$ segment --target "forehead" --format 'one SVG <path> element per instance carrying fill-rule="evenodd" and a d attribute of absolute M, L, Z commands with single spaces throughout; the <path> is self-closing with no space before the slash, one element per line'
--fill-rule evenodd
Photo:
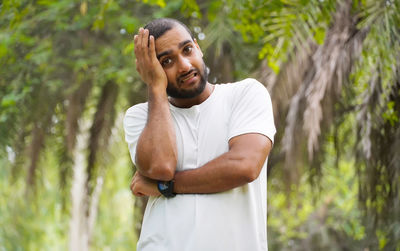
<path fill-rule="evenodd" d="M 166 32 L 155 41 L 156 53 L 158 54 L 168 50 L 174 50 L 178 49 L 178 45 L 182 42 L 188 40 L 192 40 L 191 36 L 190 35 L 186 29 L 180 25 L 177 24 L 176 26 Z"/>

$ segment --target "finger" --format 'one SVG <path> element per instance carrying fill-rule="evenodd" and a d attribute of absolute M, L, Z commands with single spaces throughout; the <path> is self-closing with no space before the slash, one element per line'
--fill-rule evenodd
<path fill-rule="evenodd" d="M 151 35 L 149 39 L 149 55 L 152 60 L 157 59 L 156 56 L 155 45 L 154 36 Z"/>
<path fill-rule="evenodd" d="M 135 188 L 136 182 L 135 176 L 133 176 L 133 177 L 130 184 L 130 188 L 132 192 L 133 192 Z"/>
<path fill-rule="evenodd" d="M 140 47 L 142 50 L 146 48 L 147 47 L 146 44 L 147 40 L 146 42 L 146 31 L 147 29 L 140 28 L 140 39 L 139 44 L 140 42 Z"/>
<path fill-rule="evenodd" d="M 137 34 L 134 35 L 134 39 L 133 39 L 136 47 L 137 43 L 138 45 L 140 34 L 140 33 L 138 30 Z"/>
<path fill-rule="evenodd" d="M 138 43 L 140 43 L 142 38 L 142 32 L 143 28 L 141 26 L 138 31 L 138 35 L 137 33 L 138 37 L 137 36 L 138 39 Z"/>
<path fill-rule="evenodd" d="M 147 29 L 143 30 L 145 31 L 145 37 L 146 47 L 149 48 L 149 44 L 150 40 L 149 41 L 150 37 L 150 31 Z"/>
<path fill-rule="evenodd" d="M 136 173 L 134 173 L 131 180 L 131 184 L 133 184 L 135 179 Z"/>
<path fill-rule="evenodd" d="M 143 41 L 143 46 L 147 48 L 149 47 L 149 30 L 147 29 L 143 29 L 143 39 L 142 43 Z"/>
<path fill-rule="evenodd" d="M 143 28 L 140 28 L 139 31 L 137 41 L 137 54 L 136 52 L 137 57 L 141 57 L 143 54 L 143 47 L 142 43 L 143 45 L 142 39 L 143 41 Z"/>
<path fill-rule="evenodd" d="M 136 54 L 138 39 L 138 35 L 134 35 L 133 41 L 134 45 L 134 50 L 135 54 Z"/>
<path fill-rule="evenodd" d="M 139 190 L 136 185 L 134 185 L 131 187 L 131 191 L 133 195 L 137 196 L 138 193 L 140 193 Z"/>
<path fill-rule="evenodd" d="M 148 29 L 144 29 L 143 32 L 142 46 L 143 52 L 146 58 L 147 61 L 149 58 L 149 31 Z"/>

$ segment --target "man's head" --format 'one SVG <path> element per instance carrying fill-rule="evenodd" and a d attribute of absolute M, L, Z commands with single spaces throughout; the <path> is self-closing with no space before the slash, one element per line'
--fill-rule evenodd
<path fill-rule="evenodd" d="M 149 30 L 149 35 L 153 35 L 155 40 L 156 40 L 166 32 L 170 30 L 177 25 L 179 25 L 186 29 L 186 30 L 189 34 L 191 37 L 193 41 L 194 39 L 193 34 L 187 26 L 181 22 L 177 20 L 169 18 L 162 18 L 158 19 L 155 19 L 148 23 L 144 28 Z"/>
<path fill-rule="evenodd" d="M 154 36 L 155 40 L 156 54 L 167 76 L 168 80 L 167 94 L 173 98 L 194 98 L 204 91 L 207 81 L 207 76 L 206 67 L 202 58 L 203 55 L 197 42 L 194 38 L 191 32 L 186 25 L 176 20 L 167 18 L 156 19 L 147 24 L 144 28 L 149 30 L 149 35 Z"/>

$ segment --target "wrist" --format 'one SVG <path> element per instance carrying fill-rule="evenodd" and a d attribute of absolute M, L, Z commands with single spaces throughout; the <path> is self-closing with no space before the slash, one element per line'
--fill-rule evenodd
<path fill-rule="evenodd" d="M 171 181 L 158 181 L 157 184 L 157 188 L 160 193 L 165 197 L 167 198 L 171 198 L 176 196 L 176 193 L 174 193 L 174 180 L 169 180 Z"/>
<path fill-rule="evenodd" d="M 157 85 L 148 85 L 148 93 L 150 97 L 167 97 L 166 88 L 165 86 L 159 84 Z"/>

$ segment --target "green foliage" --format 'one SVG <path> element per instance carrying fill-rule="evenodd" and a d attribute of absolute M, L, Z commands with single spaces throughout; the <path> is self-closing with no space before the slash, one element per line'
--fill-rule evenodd
<path fill-rule="evenodd" d="M 393 101 L 389 101 L 387 104 L 387 109 L 383 115 L 382 115 L 385 121 L 388 121 L 393 127 L 397 124 L 395 123 L 399 123 L 399 118 L 398 111 L 395 110 L 395 102 Z"/>
<path fill-rule="evenodd" d="M 65 233 L 69 230 L 69 214 L 62 209 L 62 205 L 56 178 L 58 174 L 56 169 L 48 169 L 43 173 L 39 191 L 35 196 L 26 199 L 25 188 L 26 184 L 22 178 L 15 182 L 10 182 L 11 168 L 6 162 L 2 164 L 2 174 L 0 178 L 0 184 L 2 193 L 1 196 L 0 215 L 1 223 L 0 236 L 1 250 L 65 250 L 67 246 L 68 237 Z M 51 161 L 45 161 L 50 165 L 55 163 Z"/>
<path fill-rule="evenodd" d="M 235 26 L 243 35 L 245 41 L 252 42 L 261 43 L 263 47 L 259 52 L 259 59 L 266 58 L 269 65 L 277 75 L 279 72 L 279 65 L 287 61 L 287 56 L 295 50 L 295 48 L 308 49 L 305 45 L 310 42 L 310 38 L 319 44 L 322 44 L 325 37 L 325 32 L 331 19 L 330 12 L 334 11 L 336 1 L 297 0 L 293 1 L 246 1 L 241 8 L 238 8 L 235 14 L 236 18 L 240 18 L 241 22 L 235 24 Z"/>
<path fill-rule="evenodd" d="M 285 67 L 295 60 L 299 50 L 310 51 L 312 47 L 324 45 L 339 1 L 329 0 L 236 0 L 214 1 L 176 0 L 169 1 L 159 0 L 128 1 L 122 0 L 89 1 L 51 0 L 30 1 L 3 0 L 0 5 L 0 250 L 67 250 L 71 215 L 71 184 L 76 136 L 82 133 L 98 132 L 98 146 L 86 150 L 85 155 L 96 156 L 88 186 L 92 187 L 97 177 L 102 177 L 104 181 L 98 207 L 98 213 L 91 244 L 91 250 L 133 250 L 138 237 L 135 230 L 139 224 L 141 212 L 129 190 L 132 166 L 123 137 L 121 117 L 129 106 L 145 100 L 145 87 L 135 70 L 132 37 L 139 28 L 153 18 L 168 17 L 178 18 L 194 29 L 194 34 L 205 54 L 206 63 L 211 69 L 210 82 L 231 81 L 246 77 L 256 70 L 265 71 L 260 62 L 266 60 L 273 77 L 285 79 Z M 360 58 L 354 62 L 347 87 L 343 89 L 339 102 L 334 105 L 335 119 L 321 141 L 321 158 L 318 170 L 302 164 L 299 184 L 292 184 L 287 192 L 286 179 L 280 169 L 274 168 L 269 176 L 268 197 L 268 228 L 270 250 L 329 250 L 358 249 L 381 250 L 400 250 L 399 211 L 399 154 L 400 39 L 400 1 L 383 1 L 364 0 L 351 2 L 358 30 L 367 30 L 362 46 Z M 103 111 L 107 111 L 100 119 L 107 120 L 102 127 L 96 127 L 96 115 L 100 114 L 104 95 L 113 100 Z M 115 86 L 115 97 L 107 96 L 107 86 Z M 275 157 L 279 160 L 274 166 L 279 168 L 280 152 L 273 152 L 270 161 Z M 292 83 L 277 82 L 290 89 Z M 371 158 L 365 157 L 370 144 Z M 276 121 L 286 121 L 285 113 Z M 273 150 L 281 148 L 277 139 Z M 286 127 L 280 122 L 278 129 Z"/>
<path fill-rule="evenodd" d="M 269 238 L 269 244 L 277 250 L 291 250 L 295 247 L 300 247 L 305 250 L 341 250 L 344 246 L 351 250 L 355 249 L 368 239 L 363 220 L 363 212 L 358 206 L 358 181 L 355 167 L 355 159 L 350 150 L 340 158 L 338 163 L 336 159 L 335 139 L 333 133 L 328 138 L 324 146 L 327 153 L 322 164 L 324 173 L 319 182 L 318 190 L 310 185 L 308 176 L 304 174 L 299 184 L 292 186 L 290 194 L 285 193 L 284 183 L 279 182 L 280 176 L 274 175 L 270 179 L 268 187 L 269 192 L 268 203 L 268 222 Z M 355 130 L 351 127 L 355 120 L 350 115 L 339 129 L 339 141 L 348 142 L 356 140 L 348 137 L 348 130 Z"/>
<path fill-rule="evenodd" d="M 70 219 L 70 200 L 63 204 L 63 195 L 59 187 L 59 171 L 55 168 L 47 168 L 40 171 L 41 182 L 38 186 L 36 194 L 25 195 L 26 187 L 25 179 L 19 179 L 15 182 L 11 182 L 11 165 L 2 156 L 1 161 L 2 171 L 0 175 L 0 224 L 0 250 L 68 250 L 68 238 Z M 101 250 L 107 248 L 114 250 L 132 250 L 137 239 L 134 229 L 133 198 L 129 190 L 129 184 L 132 174 L 132 170 L 125 143 L 122 136 L 123 131 L 119 130 L 118 139 L 113 146 L 113 150 L 107 164 L 108 168 L 104 174 L 104 183 L 100 200 L 98 216 L 93 239 L 93 250 Z M 44 155 L 41 161 L 41 165 L 52 167 L 58 166 L 55 149 L 49 149 Z M 121 158 L 121 152 L 125 153 L 125 158 Z"/>

